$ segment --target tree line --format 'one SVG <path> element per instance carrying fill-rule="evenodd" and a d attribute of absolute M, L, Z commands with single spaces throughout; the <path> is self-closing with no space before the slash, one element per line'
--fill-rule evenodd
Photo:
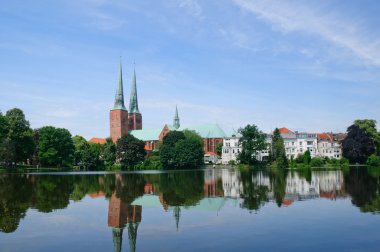
<path fill-rule="evenodd" d="M 10 168 L 23 164 L 46 167 L 74 167 L 86 169 L 107 170 L 115 170 L 126 169 L 130 170 L 139 169 L 172 169 L 197 168 L 203 164 L 203 142 L 201 137 L 193 131 L 186 131 L 182 132 L 174 131 L 169 132 L 159 144 L 160 148 L 147 155 L 144 142 L 129 134 L 122 137 L 114 143 L 111 138 L 107 138 L 105 144 L 100 144 L 88 142 L 85 138 L 77 135 L 73 137 L 67 129 L 50 126 L 46 126 L 36 129 L 31 129 L 29 121 L 26 120 L 25 115 L 22 110 L 15 108 L 8 111 L 3 115 L 0 111 L 0 165 Z"/>
<path fill-rule="evenodd" d="M 269 158 L 265 162 L 270 164 L 273 167 L 280 167 L 284 168 L 291 167 L 330 167 L 347 166 L 350 164 L 363 164 L 380 167 L 380 133 L 376 128 L 376 120 L 365 119 L 363 120 L 355 120 L 353 124 L 347 128 L 347 136 L 341 141 L 342 153 L 343 157 L 339 160 L 326 157 L 311 157 L 310 151 L 308 150 L 295 158 L 288 159 L 286 153 L 283 139 L 278 128 L 276 128 L 271 136 L 271 143 L 266 142 L 267 137 L 256 125 L 252 124 L 239 129 L 241 136 L 239 142 L 242 148 L 242 150 L 238 157 L 238 161 L 242 164 L 251 165 L 255 165 L 261 163 L 257 158 L 259 152 L 269 150 Z"/>

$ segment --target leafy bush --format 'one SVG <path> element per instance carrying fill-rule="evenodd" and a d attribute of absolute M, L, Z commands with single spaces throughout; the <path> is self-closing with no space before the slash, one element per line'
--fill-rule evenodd
<path fill-rule="evenodd" d="M 310 166 L 313 167 L 322 167 L 324 164 L 323 160 L 319 157 L 314 157 L 316 158 L 312 158 L 310 162 Z"/>
<path fill-rule="evenodd" d="M 370 166 L 379 167 L 380 167 L 380 157 L 375 155 L 376 154 L 372 154 L 367 160 L 366 164 Z"/>

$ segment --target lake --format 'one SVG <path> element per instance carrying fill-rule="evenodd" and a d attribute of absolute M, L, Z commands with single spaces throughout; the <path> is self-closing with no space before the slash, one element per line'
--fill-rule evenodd
<path fill-rule="evenodd" d="M 133 173 L 42 173 L 17 174 L 0 173 L 0 251 L 199 251 L 380 251 L 380 168 L 354 167 L 346 170 L 302 170 L 298 171 L 278 170 L 260 170 L 240 171 L 236 169 L 209 169 L 194 171 L 149 172 Z"/>

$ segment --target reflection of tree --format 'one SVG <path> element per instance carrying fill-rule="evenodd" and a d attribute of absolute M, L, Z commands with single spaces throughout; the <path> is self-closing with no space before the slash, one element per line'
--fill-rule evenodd
<path fill-rule="evenodd" d="M 243 208 L 246 208 L 250 210 L 258 210 L 264 203 L 268 201 L 268 195 L 269 189 L 268 187 L 264 185 L 259 185 L 256 180 L 255 182 L 253 179 L 257 174 L 258 173 L 251 170 L 247 171 L 242 171 L 241 174 L 241 180 L 243 188 L 243 191 L 240 196 L 243 200 L 242 205 Z"/>
<path fill-rule="evenodd" d="M 380 189 L 380 185 L 379 181 L 380 179 L 380 175 L 377 169 L 371 168 L 365 169 L 367 168 L 358 167 L 350 170 L 348 174 L 345 177 L 345 186 L 346 190 L 351 196 L 353 205 L 360 207 L 361 211 L 366 212 L 380 212 L 380 194 L 379 196 Z"/>
<path fill-rule="evenodd" d="M 73 176 L 66 176 L 46 175 L 38 176 L 35 188 L 35 194 L 36 202 L 35 207 L 41 212 L 47 213 L 52 211 L 56 209 L 63 209 L 67 207 L 69 203 L 69 199 L 74 187 L 73 186 Z"/>
<path fill-rule="evenodd" d="M 283 201 L 286 193 L 286 182 L 287 170 L 281 169 L 274 169 L 270 170 L 269 176 L 272 186 L 275 200 L 278 206 L 281 207 Z"/>
<path fill-rule="evenodd" d="M 144 193 L 145 180 L 143 174 L 123 174 L 125 175 L 116 174 L 116 183 L 115 181 L 116 189 L 116 196 L 122 200 L 124 202 L 129 204 L 131 203 L 137 198 L 143 195 Z"/>
<path fill-rule="evenodd" d="M 160 175 L 160 187 L 165 203 L 172 206 L 189 206 L 197 204 L 203 197 L 204 175 L 204 171 L 196 171 L 192 172 L 176 172 L 164 173 Z"/>
<path fill-rule="evenodd" d="M 20 219 L 24 218 L 30 204 L 32 196 L 32 185 L 30 181 L 25 176 L 17 175 L 0 175 L 0 232 L 10 233 L 16 230 L 19 224 Z"/>

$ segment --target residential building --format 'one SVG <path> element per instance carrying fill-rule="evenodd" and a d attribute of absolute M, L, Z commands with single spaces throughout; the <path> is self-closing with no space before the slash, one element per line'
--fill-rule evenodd
<path fill-rule="evenodd" d="M 327 133 L 320 133 L 322 134 L 317 134 L 318 140 L 318 156 L 323 157 L 327 157 L 331 159 L 334 158 L 339 160 L 342 156 L 342 150 L 341 143 L 339 139 L 340 135 L 339 134 Z"/>
<path fill-rule="evenodd" d="M 242 150 L 241 144 L 239 142 L 241 135 L 237 132 L 234 129 L 228 136 L 223 139 L 222 156 L 222 164 L 227 164 L 232 161 L 237 163 L 238 159 L 238 156 Z"/>

